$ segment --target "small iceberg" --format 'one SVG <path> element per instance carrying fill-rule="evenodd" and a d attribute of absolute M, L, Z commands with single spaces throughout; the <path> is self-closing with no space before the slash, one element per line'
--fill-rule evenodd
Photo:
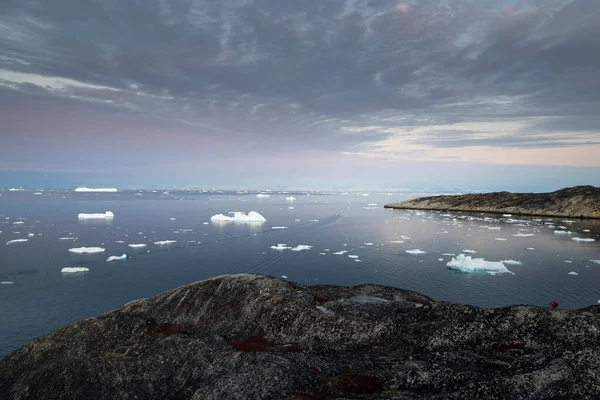
<path fill-rule="evenodd" d="M 281 251 L 288 249 L 291 249 L 291 247 L 286 244 L 278 244 L 275 246 L 270 246 L 271 249 Z"/>
<path fill-rule="evenodd" d="M 12 244 L 26 242 L 30 240 L 28 239 L 14 239 L 6 242 L 6 245 L 10 245 Z"/>
<path fill-rule="evenodd" d="M 570 235 L 573 233 L 570 231 L 558 230 L 554 230 L 554 234 L 561 235 Z"/>
<path fill-rule="evenodd" d="M 89 272 L 89 269 L 86 267 L 66 267 L 61 269 L 61 273 L 76 273 Z"/>
<path fill-rule="evenodd" d="M 59 237 L 58 240 L 74 240 L 78 238 L 75 237 Z"/>
<path fill-rule="evenodd" d="M 474 254 L 478 252 L 474 250 L 473 250 L 463 250 L 463 253 L 467 253 Z"/>
<path fill-rule="evenodd" d="M 0 283 L 0 284 L 5 285 L 11 285 L 15 283 L 11 281 L 3 281 L 1 282 Z"/>
<path fill-rule="evenodd" d="M 103 220 L 112 219 L 114 218 L 114 214 L 110 211 L 106 211 L 105 213 L 79 213 L 78 215 L 78 219 L 82 220 L 91 219 L 99 219 Z"/>
<path fill-rule="evenodd" d="M 494 238 L 494 240 L 501 241 L 505 241 L 508 239 L 504 238 Z"/>
<path fill-rule="evenodd" d="M 567 274 L 569 275 L 580 275 L 576 272 L 572 271 Z"/>
<path fill-rule="evenodd" d="M 72 248 L 67 251 L 78 254 L 88 254 L 101 253 L 105 251 L 105 249 L 104 248 L 96 247 L 81 247 L 77 248 Z"/>
<path fill-rule="evenodd" d="M 600 260 L 588 260 L 593 263 L 600 264 Z"/>
<path fill-rule="evenodd" d="M 518 237 L 532 237 L 535 235 L 532 233 L 522 233 L 520 232 L 516 234 L 513 234 L 513 236 Z"/>
<path fill-rule="evenodd" d="M 297 245 L 297 246 L 290 249 L 293 251 L 299 251 L 308 250 L 312 248 L 314 246 L 306 245 Z"/>
<path fill-rule="evenodd" d="M 465 272 L 483 272 L 491 274 L 511 273 L 502 262 L 492 261 L 487 261 L 482 258 L 476 258 L 474 259 L 470 256 L 465 256 L 464 254 L 460 254 L 446 264 L 448 268 Z"/>
<path fill-rule="evenodd" d="M 276 226 L 272 227 L 272 229 L 279 230 L 284 229 L 288 229 L 288 227 L 284 226 Z"/>
<path fill-rule="evenodd" d="M 221 214 L 216 214 L 211 217 L 211 222 L 227 222 L 250 223 L 263 223 L 267 220 L 259 213 L 251 210 L 248 214 L 241 212 L 234 212 L 232 216 L 228 216 Z"/>
<path fill-rule="evenodd" d="M 513 260 L 502 260 L 500 262 L 506 265 L 522 265 L 522 263 L 521 261 Z"/>
<path fill-rule="evenodd" d="M 166 240 L 162 241 L 157 241 L 153 243 L 156 245 L 163 246 L 172 244 L 178 242 L 175 240 Z"/>
<path fill-rule="evenodd" d="M 574 237 L 571 239 L 577 242 L 587 242 L 585 243 L 593 242 L 596 240 L 592 238 L 586 238 Z"/>
<path fill-rule="evenodd" d="M 343 250 L 341 251 L 331 253 L 334 255 L 342 255 L 348 252 L 349 251 Z"/>
<path fill-rule="evenodd" d="M 116 188 L 93 188 L 83 187 L 79 187 L 75 189 L 75 192 L 88 192 L 93 193 L 91 192 L 102 193 L 114 193 L 118 191 Z"/>
<path fill-rule="evenodd" d="M 284 198 L 286 199 L 284 200 L 290 201 L 294 201 L 297 199 L 293 196 L 289 196 Z"/>
<path fill-rule="evenodd" d="M 271 197 L 269 196 L 271 195 L 267 194 L 260 193 L 255 196 L 258 198 L 266 198 Z"/>
<path fill-rule="evenodd" d="M 348 255 L 349 258 L 356 259 L 360 257 L 357 255 Z"/>
<path fill-rule="evenodd" d="M 145 244 L 129 244 L 128 246 L 132 248 L 142 248 L 148 246 Z"/>
<path fill-rule="evenodd" d="M 426 252 L 422 250 L 418 249 L 412 249 L 404 251 L 409 254 L 419 255 L 420 254 L 426 254 Z"/>
<path fill-rule="evenodd" d="M 106 261 L 108 262 L 115 261 L 124 260 L 128 257 L 127 256 L 126 254 L 122 254 L 121 256 L 112 256 L 108 257 Z"/>
<path fill-rule="evenodd" d="M 405 243 L 405 241 L 403 240 L 391 240 L 390 243 L 398 244 Z"/>

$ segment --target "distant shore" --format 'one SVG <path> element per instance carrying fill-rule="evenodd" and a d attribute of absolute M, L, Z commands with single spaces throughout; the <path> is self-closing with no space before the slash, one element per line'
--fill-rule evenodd
<path fill-rule="evenodd" d="M 386 204 L 384 208 L 474 212 L 479 212 L 551 217 L 584 218 L 600 219 L 600 188 L 592 186 L 577 186 L 570 188 L 565 188 L 549 193 L 522 193 L 500 192 L 477 194 L 453 195 L 447 195 L 424 197 L 397 203 Z"/>

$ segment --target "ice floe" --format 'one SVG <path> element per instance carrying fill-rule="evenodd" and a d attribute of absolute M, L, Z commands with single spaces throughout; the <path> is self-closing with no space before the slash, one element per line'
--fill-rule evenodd
<path fill-rule="evenodd" d="M 30 240 L 28 239 L 14 239 L 6 242 L 6 245 L 10 245 L 12 244 L 26 242 Z"/>
<path fill-rule="evenodd" d="M 74 240 L 78 238 L 75 237 L 59 237 L 58 240 Z"/>
<path fill-rule="evenodd" d="M 259 213 L 251 210 L 248 214 L 241 212 L 234 212 L 232 216 L 228 216 L 221 214 L 212 215 L 211 220 L 213 222 L 228 222 L 251 223 L 262 223 L 267 220 Z"/>
<path fill-rule="evenodd" d="M 360 257 L 357 255 L 348 255 L 349 258 L 356 259 Z"/>
<path fill-rule="evenodd" d="M 401 244 L 406 242 L 403 240 L 391 240 L 390 243 Z"/>
<path fill-rule="evenodd" d="M 487 261 L 482 258 L 476 258 L 474 259 L 470 256 L 465 256 L 464 254 L 460 254 L 447 263 L 448 268 L 466 272 L 484 272 L 490 274 L 512 273 L 502 262 L 496 261 Z"/>
<path fill-rule="evenodd" d="M 587 233 L 591 232 L 590 231 L 589 229 L 583 229 L 582 232 Z"/>
<path fill-rule="evenodd" d="M 586 238 L 574 237 L 571 239 L 577 242 L 593 242 L 596 240 L 592 238 Z"/>
<path fill-rule="evenodd" d="M 504 238 L 494 238 L 494 240 L 501 241 L 505 241 L 508 239 Z"/>
<path fill-rule="evenodd" d="M 288 227 L 284 226 L 276 226 L 272 227 L 272 229 L 279 230 L 284 229 L 288 229 Z"/>
<path fill-rule="evenodd" d="M 576 272 L 572 271 L 567 274 L 569 275 L 580 275 Z"/>
<path fill-rule="evenodd" d="M 293 196 L 289 196 L 284 198 L 286 199 L 284 200 L 290 201 L 294 201 L 297 199 Z"/>
<path fill-rule="evenodd" d="M 125 254 L 120 255 L 122 256 L 112 256 L 108 257 L 106 261 L 108 262 L 113 261 L 125 260 L 127 257 L 127 255 Z"/>
<path fill-rule="evenodd" d="M 63 273 L 72 273 L 89 272 L 89 269 L 86 267 L 65 267 L 61 269 L 62 274 Z"/>
<path fill-rule="evenodd" d="M 554 230 L 554 234 L 561 235 L 570 235 L 573 233 L 570 231 L 558 230 Z"/>
<path fill-rule="evenodd" d="M 463 253 L 467 253 L 474 254 L 478 252 L 474 250 L 473 250 L 462 250 Z"/>
<path fill-rule="evenodd" d="M 81 247 L 77 248 L 72 248 L 67 251 L 78 254 L 87 254 L 100 253 L 105 251 L 105 249 L 100 247 Z"/>
<path fill-rule="evenodd" d="M 528 248 L 525 249 L 531 251 L 535 250 L 536 249 L 532 247 L 528 247 Z"/>
<path fill-rule="evenodd" d="M 600 260 L 588 260 L 593 263 L 600 264 Z"/>
<path fill-rule="evenodd" d="M 288 249 L 291 249 L 292 247 L 286 245 L 288 244 L 278 244 L 275 246 L 270 246 L 271 249 L 281 251 Z"/>
<path fill-rule="evenodd" d="M 331 253 L 334 255 L 342 255 L 348 252 L 349 251 L 343 250 L 341 251 Z"/>
<path fill-rule="evenodd" d="M 419 255 L 420 254 L 425 254 L 426 252 L 422 250 L 418 249 L 411 249 L 404 251 L 409 254 Z"/>
<path fill-rule="evenodd" d="M 513 234 L 513 236 L 518 237 L 532 237 L 535 235 L 532 233 L 522 233 L 520 232 L 516 234 Z"/>
<path fill-rule="evenodd" d="M 256 197 L 259 198 L 267 198 L 271 196 L 268 194 L 258 193 L 260 194 L 256 194 Z"/>
<path fill-rule="evenodd" d="M 148 246 L 145 244 L 129 244 L 128 246 L 132 248 L 142 248 Z"/>
<path fill-rule="evenodd" d="M 502 260 L 500 262 L 506 265 L 522 265 L 522 263 L 521 261 L 513 260 Z"/>
<path fill-rule="evenodd" d="M 111 193 L 117 192 L 119 191 L 115 188 L 93 188 L 83 187 L 79 187 L 75 189 L 75 192 L 92 192 Z"/>
<path fill-rule="evenodd" d="M 375 243 L 368 242 L 363 244 L 366 246 L 373 246 L 374 244 Z"/>
<path fill-rule="evenodd" d="M 293 251 L 299 251 L 308 250 L 312 248 L 314 246 L 308 245 L 297 245 L 297 246 L 290 249 Z"/>
<path fill-rule="evenodd" d="M 153 243 L 156 245 L 162 246 L 172 244 L 178 242 L 175 240 L 165 240 L 163 241 L 157 241 Z"/>
<path fill-rule="evenodd" d="M 10 285 L 15 283 L 11 281 L 3 281 L 1 282 L 0 283 L 1 284 L 6 285 Z"/>
<path fill-rule="evenodd" d="M 78 219 L 112 219 L 114 218 L 114 214 L 110 211 L 106 211 L 105 213 L 79 213 L 78 215 Z"/>

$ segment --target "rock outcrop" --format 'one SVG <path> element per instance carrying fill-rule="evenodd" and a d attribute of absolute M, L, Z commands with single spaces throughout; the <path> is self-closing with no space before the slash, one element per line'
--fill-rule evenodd
<path fill-rule="evenodd" d="M 233 275 L 218 277 L 184 286 L 148 299 L 132 302 L 117 310 L 64 327 L 32 341 L 0 361 L 0 399 L 221 399 L 462 399 L 598 399 L 600 390 L 600 305 L 574 311 L 556 310 L 527 306 L 487 309 L 461 304 L 435 301 L 416 292 L 375 285 L 363 285 L 355 287 L 304 286 L 269 277 L 254 275 Z"/>
<path fill-rule="evenodd" d="M 448 195 L 425 197 L 398 203 L 386 204 L 385 208 L 455 211 L 501 213 L 505 213 L 536 216 L 567 217 L 582 218 L 600 218 L 600 188 L 592 186 L 578 186 L 564 189 L 549 193 L 522 193 L 500 192 L 480 194 Z"/>

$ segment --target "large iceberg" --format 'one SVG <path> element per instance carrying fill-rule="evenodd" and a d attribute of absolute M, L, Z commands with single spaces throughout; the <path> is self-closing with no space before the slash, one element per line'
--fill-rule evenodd
<path fill-rule="evenodd" d="M 93 188 L 83 187 L 79 187 L 75 189 L 75 192 L 98 192 L 109 193 L 113 193 L 119 191 L 115 188 Z"/>
<path fill-rule="evenodd" d="M 78 219 L 99 219 L 103 220 L 108 219 L 113 219 L 115 214 L 110 211 L 106 211 L 105 213 L 79 213 L 78 215 Z"/>
<path fill-rule="evenodd" d="M 127 256 L 126 254 L 122 254 L 121 256 L 112 256 L 108 257 L 106 261 L 108 262 L 113 261 L 124 260 L 128 257 Z"/>
<path fill-rule="evenodd" d="M 247 214 L 243 212 L 234 212 L 232 216 L 228 216 L 221 214 L 216 214 L 211 217 L 211 222 L 229 222 L 252 223 L 263 223 L 267 220 L 259 212 L 252 211 Z"/>
<path fill-rule="evenodd" d="M 447 263 L 448 268 L 466 272 L 485 272 L 491 274 L 511 273 L 502 262 L 492 261 L 487 261 L 482 258 L 476 258 L 474 259 L 470 256 L 465 256 L 464 254 L 460 254 Z"/>
<path fill-rule="evenodd" d="M 62 274 L 63 273 L 72 273 L 89 272 L 89 269 L 86 267 L 65 267 L 61 269 Z"/>
<path fill-rule="evenodd" d="M 70 252 L 78 254 L 86 254 L 101 253 L 105 251 L 105 249 L 104 248 L 96 247 L 81 247 L 77 248 L 73 248 L 69 249 L 69 253 Z"/>

